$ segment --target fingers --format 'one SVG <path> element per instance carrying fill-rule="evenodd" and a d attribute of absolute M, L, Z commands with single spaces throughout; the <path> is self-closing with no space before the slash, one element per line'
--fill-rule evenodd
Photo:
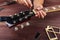
<path fill-rule="evenodd" d="M 46 12 L 45 13 L 42 9 L 40 12 L 42 18 L 43 18 L 47 15 Z"/>
<path fill-rule="evenodd" d="M 23 0 L 26 5 L 31 8 L 32 6 L 31 0 Z"/>
<path fill-rule="evenodd" d="M 37 13 L 35 13 L 36 15 L 35 16 L 40 18 L 44 18 L 47 14 L 42 10 L 38 11 L 34 11 Z"/>
<path fill-rule="evenodd" d="M 41 18 L 44 18 L 44 16 L 42 12 L 41 13 L 41 10 L 39 14 L 41 15 Z"/>
<path fill-rule="evenodd" d="M 43 18 L 47 15 L 46 12 L 45 12 L 41 9 L 43 9 L 43 6 L 41 5 L 39 6 L 38 7 L 33 10 L 35 10 L 35 14 L 37 15 L 34 16 L 41 18 Z"/>
<path fill-rule="evenodd" d="M 32 6 L 31 0 L 26 0 L 28 4 L 29 7 L 33 7 Z"/>
<path fill-rule="evenodd" d="M 36 15 L 34 16 L 38 17 L 38 15 L 40 19 L 40 12 L 36 12 Z"/>

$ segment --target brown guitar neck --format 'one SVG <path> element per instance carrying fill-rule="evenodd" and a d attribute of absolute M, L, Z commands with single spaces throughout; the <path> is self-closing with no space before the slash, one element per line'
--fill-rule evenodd
<path fill-rule="evenodd" d="M 43 8 L 43 9 L 46 13 L 49 12 L 60 11 L 60 5 L 56 5 L 54 6 Z"/>

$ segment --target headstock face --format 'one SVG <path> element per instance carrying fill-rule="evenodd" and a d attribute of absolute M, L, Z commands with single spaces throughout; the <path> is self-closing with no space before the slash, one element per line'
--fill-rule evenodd
<path fill-rule="evenodd" d="M 10 18 L 7 18 L 7 24 L 9 26 L 11 25 L 12 26 L 15 25 L 16 23 L 23 22 L 26 20 L 32 17 L 31 16 L 34 16 L 34 12 L 33 11 L 30 12 L 30 11 L 21 12 L 17 14 L 14 14 L 13 16 L 10 16 Z M 10 25 L 9 25 L 10 24 Z M 12 25 L 11 24 L 12 24 Z"/>

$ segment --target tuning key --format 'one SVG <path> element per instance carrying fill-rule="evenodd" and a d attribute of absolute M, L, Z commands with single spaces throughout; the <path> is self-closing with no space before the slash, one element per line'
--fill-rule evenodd
<path fill-rule="evenodd" d="M 21 17 L 19 20 L 20 21 L 22 21 Z"/>
<path fill-rule="evenodd" d="M 17 15 L 16 12 L 15 15 Z"/>
<path fill-rule="evenodd" d="M 26 15 L 25 14 L 25 13 L 21 11 L 20 14 Z"/>
<path fill-rule="evenodd" d="M 20 28 L 16 27 L 14 29 L 15 31 L 19 31 L 17 30 Z"/>
<path fill-rule="evenodd" d="M 20 16 L 16 14 L 16 13 L 13 15 L 18 16 Z"/>
<path fill-rule="evenodd" d="M 14 25 L 16 22 L 17 21 L 13 21 Z"/>
<path fill-rule="evenodd" d="M 20 25 L 21 27 L 22 30 L 24 27 L 24 25 L 23 24 Z"/>
<path fill-rule="evenodd" d="M 8 15 L 11 17 L 13 15 Z"/>
<path fill-rule="evenodd" d="M 21 11 L 20 14 L 21 12 L 24 16 L 25 14 L 25 13 Z"/>
<path fill-rule="evenodd" d="M 27 17 L 29 16 L 25 16 L 25 19 L 29 18 Z"/>
<path fill-rule="evenodd" d="M 26 22 L 26 26 L 29 26 L 31 24 L 28 22 Z"/>
<path fill-rule="evenodd" d="M 22 11 L 18 14 L 20 18 L 21 18 L 25 16 L 25 12 L 24 14 Z"/>
<path fill-rule="evenodd" d="M 19 13 L 24 13 L 22 11 Z"/>
<path fill-rule="evenodd" d="M 24 11 L 23 14 L 24 15 L 25 15 Z"/>

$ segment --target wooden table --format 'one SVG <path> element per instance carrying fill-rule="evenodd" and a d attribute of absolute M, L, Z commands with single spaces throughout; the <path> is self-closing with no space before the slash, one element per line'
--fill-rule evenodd
<path fill-rule="evenodd" d="M 14 31 L 14 27 L 12 28 L 10 28 L 7 26 L 6 25 L 4 22 L 0 23 L 0 40 L 35 40 L 35 36 L 38 31 L 40 34 L 40 38 L 39 36 L 38 40 L 48 40 L 48 38 L 46 34 L 45 29 L 47 25 L 51 25 L 55 26 L 60 27 L 60 13 L 48 13 L 48 15 L 44 18 L 46 19 L 41 19 L 34 17 L 30 18 L 32 19 L 30 20 L 29 21 L 31 25 L 22 29 L 20 27 L 18 31 Z M 17 4 L 11 4 L 13 5 L 6 6 L 2 6 L 3 9 L 4 7 L 4 9 L 0 11 L 0 16 L 4 16 L 13 15 L 16 13 L 21 12 L 19 11 L 24 11 L 28 9 L 26 6 Z M 57 35 L 59 39 L 60 40 L 60 35 L 58 33 Z"/>

